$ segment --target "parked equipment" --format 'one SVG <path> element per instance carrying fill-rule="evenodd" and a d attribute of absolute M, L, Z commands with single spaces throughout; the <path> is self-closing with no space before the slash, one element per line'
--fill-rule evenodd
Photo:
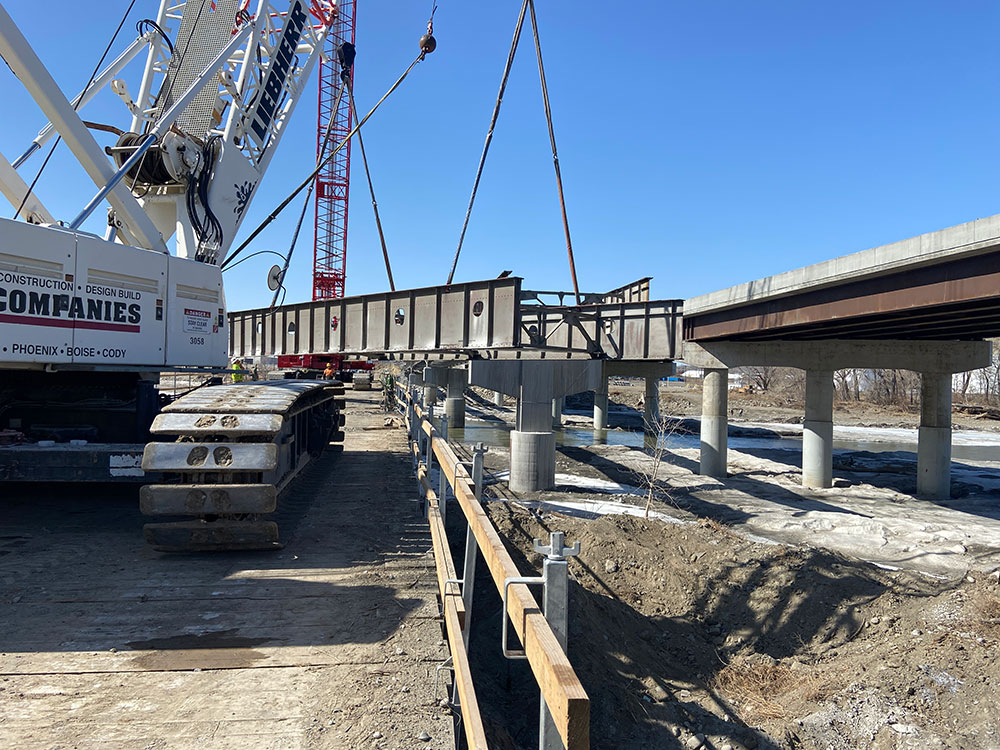
<path fill-rule="evenodd" d="M 198 387 L 174 400 L 155 387 L 163 371 L 226 372 L 229 335 L 221 267 L 339 15 L 335 0 L 260 0 L 252 16 L 246 0 L 162 0 L 156 17 L 139 23 L 139 37 L 109 66 L 100 61 L 88 86 L 70 103 L 6 11 L 0 5 L 0 54 L 50 122 L 13 165 L 0 158 L 0 187 L 23 221 L 0 218 L 0 431 L 21 437 L 0 442 L 0 479 L 159 481 L 142 489 L 142 510 L 150 515 L 191 516 L 188 521 L 148 524 L 146 538 L 161 550 L 273 548 L 279 539 L 274 523 L 265 519 L 290 479 L 332 439 L 341 439 L 343 385 L 336 381 L 269 381 Z M 81 212 L 59 224 L 16 170 L 43 162 L 33 157 L 56 133 L 93 181 L 97 193 L 80 197 Z M 97 130 L 122 133 L 103 151 L 79 112 L 104 87 L 110 87 L 127 109 L 126 129 L 99 124 Z M 146 64 L 137 88 L 132 89 L 117 75 L 145 50 Z M 81 228 L 104 203 L 110 204 L 106 233 L 102 238 Z"/>

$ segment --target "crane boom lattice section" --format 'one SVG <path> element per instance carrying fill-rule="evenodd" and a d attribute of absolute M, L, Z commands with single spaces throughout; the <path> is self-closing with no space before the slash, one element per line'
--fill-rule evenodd
<path fill-rule="evenodd" d="M 313 300 L 344 297 L 345 285 L 351 144 L 348 142 L 340 152 L 326 164 L 316 177 L 315 192 L 315 212 Z M 337 15 L 326 41 L 326 54 L 320 62 L 317 138 L 317 156 L 322 158 L 324 136 L 329 122 L 333 120 L 328 147 L 332 149 L 346 138 L 353 126 L 349 97 L 343 96 L 337 106 L 339 88 L 341 84 L 337 50 L 345 42 L 354 43 L 356 2 L 352 0 L 342 0 L 337 6 Z M 353 84 L 353 66 L 348 72 Z"/>

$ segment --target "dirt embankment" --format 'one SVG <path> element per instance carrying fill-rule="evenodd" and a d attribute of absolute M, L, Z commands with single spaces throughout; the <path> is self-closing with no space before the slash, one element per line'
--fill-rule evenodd
<path fill-rule="evenodd" d="M 592 700 L 592 747 L 719 748 L 806 748 L 820 750 L 858 748 L 1000 748 L 996 706 L 1000 704 L 1000 586 L 996 575 L 978 575 L 950 585 L 913 572 L 890 571 L 821 551 L 757 543 L 712 522 L 674 524 L 620 516 L 583 520 L 555 514 L 539 515 L 512 504 L 491 503 L 489 513 L 526 571 L 541 564 L 530 540 L 561 529 L 584 549 L 572 562 L 570 655 Z"/>

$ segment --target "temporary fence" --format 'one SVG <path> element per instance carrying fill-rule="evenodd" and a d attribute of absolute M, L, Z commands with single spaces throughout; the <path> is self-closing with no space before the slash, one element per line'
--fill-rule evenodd
<path fill-rule="evenodd" d="M 541 693 L 539 750 L 589 750 L 590 701 L 566 655 L 568 579 L 566 557 L 579 553 L 579 544 L 565 549 L 561 532 L 552 533 L 548 546 L 535 539 L 535 551 L 545 556 L 542 576 L 523 578 L 482 506 L 484 448 L 477 446 L 471 464 L 460 461 L 447 439 L 447 418 L 442 416 L 440 430 L 433 425 L 433 406 L 422 405 L 422 391 L 397 380 L 397 399 L 404 413 L 411 446 L 413 464 L 432 537 L 442 611 L 451 654 L 456 696 L 469 749 L 488 748 L 469 662 L 468 647 L 477 551 L 481 553 L 503 603 L 502 650 L 506 658 L 527 660 Z M 462 575 L 459 579 L 444 528 L 449 496 L 454 498 L 468 525 Z M 544 612 L 527 586 L 543 585 Z M 508 648 L 508 632 L 511 627 L 523 646 L 523 651 Z M 432 487 L 431 475 L 435 461 L 441 474 L 437 490 Z"/>

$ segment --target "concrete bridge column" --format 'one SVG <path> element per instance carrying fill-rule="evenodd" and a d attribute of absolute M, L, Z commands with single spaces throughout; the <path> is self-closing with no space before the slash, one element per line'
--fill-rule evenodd
<path fill-rule="evenodd" d="M 423 371 L 423 403 L 425 408 L 437 403 L 438 388 L 435 382 L 436 375 L 430 366 L 426 366 Z"/>
<path fill-rule="evenodd" d="M 445 403 L 445 413 L 448 417 L 450 428 L 464 429 L 466 416 L 465 399 L 465 391 L 467 384 L 467 373 L 463 367 L 448 368 L 447 375 L 447 389 Z"/>
<path fill-rule="evenodd" d="M 558 397 L 552 400 L 552 428 L 558 428 L 562 427 L 562 416 L 565 405 L 565 397 Z"/>
<path fill-rule="evenodd" d="M 802 465 L 802 486 L 813 488 L 832 488 L 833 412 L 833 372 L 826 370 L 806 370 L 805 417 L 803 424 Z"/>
<path fill-rule="evenodd" d="M 494 395 L 493 398 L 495 406 L 502 407 L 504 404 L 504 394 L 499 391 L 494 391 Z"/>
<path fill-rule="evenodd" d="M 644 379 L 645 383 L 644 408 L 644 427 L 646 432 L 659 432 L 660 422 L 659 393 L 659 378 L 651 374 L 647 374 Z"/>
<path fill-rule="evenodd" d="M 608 387 L 608 379 L 602 372 L 597 389 L 594 393 L 594 406 L 593 429 L 607 429 L 608 425 L 608 408 L 609 404 Z"/>
<path fill-rule="evenodd" d="M 701 416 L 700 474 L 724 479 L 727 473 L 728 403 L 728 368 L 706 368 L 704 372 L 702 418 Z"/>
<path fill-rule="evenodd" d="M 553 488 L 555 484 L 555 437 L 552 431 L 553 400 L 551 396 L 551 384 L 546 388 L 542 383 L 535 383 L 533 388 L 524 383 L 517 401 L 515 430 L 511 431 L 511 457 L 509 487 L 516 492 L 528 492 Z"/>
<path fill-rule="evenodd" d="M 470 364 L 470 382 L 478 386 L 517 395 L 515 430 L 511 431 L 510 488 L 516 492 L 530 492 L 552 488 L 555 484 L 555 437 L 552 430 L 553 400 L 568 394 L 591 390 L 596 387 L 602 363 L 594 361 L 494 361 L 472 360 Z"/>
<path fill-rule="evenodd" d="M 945 499 L 951 496 L 951 429 L 952 375 L 948 373 L 934 373 L 922 372 L 921 377 L 921 416 L 918 437 L 917 495 L 929 499 Z"/>

